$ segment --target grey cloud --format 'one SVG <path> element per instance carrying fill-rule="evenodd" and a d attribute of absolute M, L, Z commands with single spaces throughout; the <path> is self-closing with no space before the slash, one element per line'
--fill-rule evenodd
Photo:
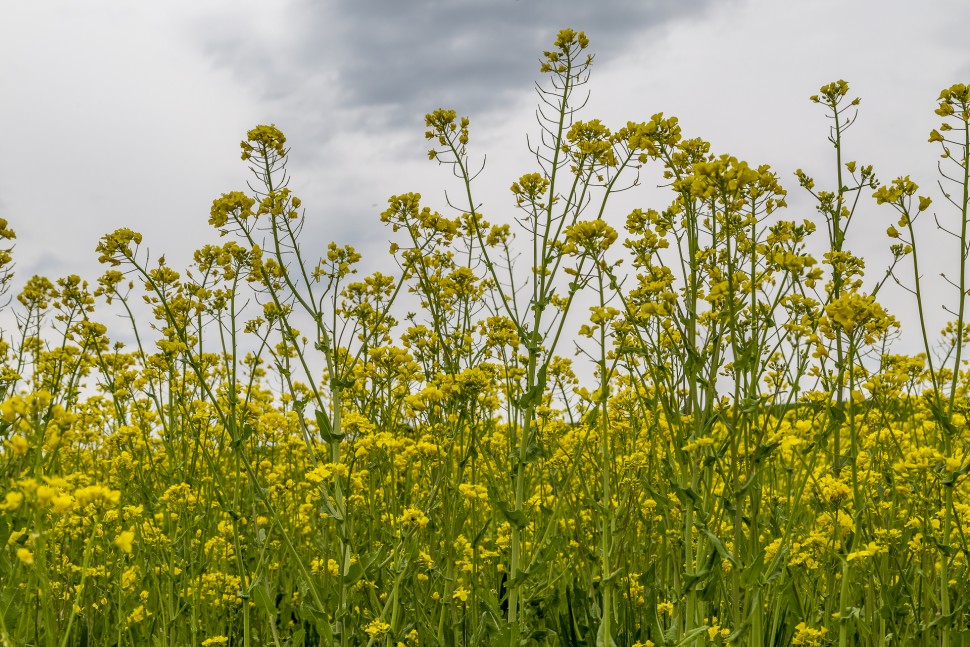
<path fill-rule="evenodd" d="M 477 128 L 509 113 L 510 104 L 530 95 L 533 82 L 539 78 L 539 60 L 543 50 L 550 49 L 559 29 L 569 27 L 587 32 L 599 68 L 629 51 L 632 46 L 659 38 L 672 21 L 702 18 L 715 3 L 711 0 L 612 0 L 596 2 L 553 0 L 293 0 L 277 4 L 272 22 L 234 11 L 223 20 L 213 13 L 188 25 L 189 40 L 202 50 L 212 64 L 250 87 L 261 99 L 262 121 L 279 124 L 294 144 L 292 163 L 296 182 L 308 205 L 324 205 L 340 216 L 314 217 L 304 231 L 306 240 L 338 240 L 383 246 L 387 234 L 381 227 L 361 227 L 361 222 L 374 223 L 388 193 L 399 189 L 401 176 L 414 173 L 414 159 L 423 164 L 423 115 L 444 106 L 471 117 Z M 362 146 L 380 151 L 376 166 L 369 166 L 367 151 L 350 150 Z M 380 192 L 360 177 L 367 172 L 379 177 Z"/>
<path fill-rule="evenodd" d="M 340 64 L 340 83 L 352 104 L 393 107 L 392 123 L 411 123 L 416 116 L 442 104 L 481 114 L 501 106 L 507 95 L 529 87 L 538 73 L 538 59 L 543 49 L 549 49 L 558 29 L 569 26 L 586 31 L 593 41 L 593 49 L 604 59 L 628 44 L 627 40 L 682 14 L 700 10 L 705 2 L 668 3 L 648 2 L 596 3 L 571 3 L 516 0 L 489 3 L 447 0 L 425 0 L 421 2 L 380 1 L 355 3 L 336 16 L 335 32 L 349 58 Z"/>
<path fill-rule="evenodd" d="M 619 0 L 612 2 L 562 2 L 558 0 L 413 0 L 365 0 L 323 3 L 313 0 L 300 0 L 282 9 L 289 29 L 285 43 L 261 46 L 258 39 L 243 37 L 251 26 L 236 21 L 195 30 L 211 60 L 259 86 L 258 91 L 284 113 L 300 120 L 299 129 L 326 138 L 326 129 L 320 124 L 339 115 L 342 126 L 393 129 L 419 129 L 424 114 L 438 107 L 448 107 L 479 118 L 506 105 L 511 96 L 528 90 L 538 75 L 538 61 L 543 49 L 549 49 L 559 28 L 570 27 L 587 32 L 598 60 L 608 60 L 638 38 L 648 38 L 671 21 L 702 13 L 714 3 L 710 0 Z"/>

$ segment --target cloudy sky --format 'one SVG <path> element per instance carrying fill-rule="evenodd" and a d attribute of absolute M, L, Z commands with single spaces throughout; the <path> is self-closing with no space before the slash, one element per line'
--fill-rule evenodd
<path fill-rule="evenodd" d="M 970 83 L 970 4 L 962 0 L 812 0 L 623 0 L 591 2 L 556 0 L 172 0 L 161 2 L 11 0 L 5 3 L 0 30 L 0 120 L 6 127 L 0 166 L 0 213 L 16 230 L 19 276 L 80 274 L 93 279 L 99 272 L 94 249 L 101 235 L 123 225 L 141 231 L 154 254 L 164 253 L 176 268 L 187 263 L 194 248 L 217 239 L 206 223 L 212 198 L 245 185 L 246 170 L 238 155 L 238 141 L 257 123 L 275 123 L 288 135 L 294 189 L 307 205 L 306 244 L 322 249 L 329 240 L 358 245 L 374 263 L 384 261 L 389 235 L 377 219 L 389 195 L 416 190 L 441 210 L 451 174 L 427 161 L 422 115 L 436 107 L 452 107 L 472 119 L 472 151 L 489 157 L 479 191 L 486 215 L 500 221 L 510 214 L 509 183 L 530 168 L 525 136 L 535 132 L 533 81 L 538 78 L 538 57 L 563 26 L 586 30 L 596 55 L 587 115 L 617 126 L 661 111 L 679 116 L 687 134 L 707 138 L 716 150 L 775 167 L 792 196 L 789 219 L 813 215 L 791 174 L 802 166 L 825 185 L 833 173 L 824 112 L 806 100 L 821 84 L 844 77 L 863 100 L 859 121 L 849 133 L 847 158 L 874 164 L 884 182 L 905 173 L 932 189 L 938 152 L 926 142 L 939 89 L 958 81 Z M 868 207 L 851 243 L 878 264 L 890 213 Z M 630 200 L 647 208 L 665 206 L 647 189 Z M 911 310 L 904 294 L 894 293 L 896 313 Z M 622 224 L 625 210 L 607 216 Z"/>

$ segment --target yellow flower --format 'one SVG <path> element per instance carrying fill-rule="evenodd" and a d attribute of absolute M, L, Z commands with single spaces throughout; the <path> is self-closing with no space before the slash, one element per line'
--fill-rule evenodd
<path fill-rule="evenodd" d="M 853 552 L 847 555 L 846 560 L 851 561 L 862 558 L 863 559 L 875 556 L 881 553 L 887 552 L 887 550 L 880 546 L 875 542 L 870 542 L 869 544 L 858 551 Z"/>
<path fill-rule="evenodd" d="M 829 474 L 827 474 L 818 480 L 816 496 L 821 503 L 833 504 L 836 506 L 850 498 L 852 494 L 851 488 L 845 483 Z"/>
<path fill-rule="evenodd" d="M 144 605 L 139 605 L 128 615 L 127 621 L 129 625 L 137 624 L 152 615 L 151 612 L 145 609 Z"/>
<path fill-rule="evenodd" d="M 375 619 L 365 627 L 365 632 L 373 638 L 381 636 L 390 629 L 390 624 L 386 623 L 379 619 Z"/>
<path fill-rule="evenodd" d="M 12 491 L 6 493 L 3 503 L 0 503 L 0 510 L 15 510 L 19 508 L 24 498 L 23 493 Z"/>
<path fill-rule="evenodd" d="M 285 136 L 274 124 L 269 125 L 260 125 L 247 132 L 247 140 L 240 143 L 242 151 L 241 159 L 248 160 L 255 154 L 270 158 L 274 156 L 282 157 L 286 155 Z"/>
<path fill-rule="evenodd" d="M 689 442 L 680 449 L 686 452 L 691 452 L 697 449 L 710 446 L 714 444 L 714 439 L 710 437 L 701 437 L 696 440 Z"/>
<path fill-rule="evenodd" d="M 139 572 L 138 566 L 135 566 L 128 569 L 126 569 L 122 575 L 122 589 L 126 591 L 131 590 L 136 582 Z"/>
<path fill-rule="evenodd" d="M 135 537 L 135 533 L 131 531 L 123 531 L 115 538 L 114 544 L 124 552 L 128 554 L 132 553 L 132 544 Z"/>
<path fill-rule="evenodd" d="M 27 535 L 27 530 L 24 528 L 20 530 L 13 530 L 7 540 L 6 545 L 11 546 L 19 541 L 23 537 Z"/>
<path fill-rule="evenodd" d="M 516 195 L 520 203 L 524 200 L 534 202 L 544 195 L 549 185 L 549 181 L 541 175 L 537 173 L 530 173 L 522 176 L 518 182 L 513 183 L 511 190 L 514 195 Z"/>
<path fill-rule="evenodd" d="M 223 195 L 214 201 L 210 210 L 209 224 L 215 227 L 223 227 L 232 219 L 244 220 L 253 216 L 253 207 L 256 201 L 238 190 Z"/>
<path fill-rule="evenodd" d="M 74 495 L 78 505 L 84 507 L 91 503 L 98 502 L 103 502 L 109 504 L 117 504 L 120 500 L 120 491 L 114 490 L 102 485 L 92 485 L 76 490 Z"/>
<path fill-rule="evenodd" d="M 212 647 L 216 645 L 223 645 L 228 643 L 228 637 L 219 635 L 221 636 L 216 636 L 207 639 L 202 642 L 202 647 Z"/>
<path fill-rule="evenodd" d="M 466 498 L 472 500 L 480 499 L 485 501 L 488 497 L 487 490 L 485 486 L 478 484 L 471 484 L 463 483 L 459 485 L 459 492 Z"/>
<path fill-rule="evenodd" d="M 429 521 L 428 517 L 419 509 L 413 506 L 406 509 L 399 519 L 399 521 L 403 527 L 408 528 L 415 526 L 423 529 L 428 525 Z"/>
<path fill-rule="evenodd" d="M 16 553 L 18 559 L 23 563 L 27 565 L 34 565 L 34 555 L 29 549 L 25 548 L 19 548 Z"/>
<path fill-rule="evenodd" d="M 48 485 L 40 485 L 36 491 L 37 500 L 39 505 L 45 507 L 52 502 L 59 492 L 54 488 Z"/>
<path fill-rule="evenodd" d="M 806 645 L 816 647 L 820 646 L 827 632 L 827 628 L 816 629 L 812 628 L 801 622 L 796 626 L 794 635 L 792 640 L 792 644 L 797 645 Z"/>
<path fill-rule="evenodd" d="M 13 453 L 14 457 L 21 457 L 27 454 L 29 447 L 27 439 L 20 435 L 11 437 L 8 441 L 8 445 Z"/>
<path fill-rule="evenodd" d="M 313 483 L 320 483 L 330 479 L 333 473 L 332 464 L 328 463 L 326 464 L 322 464 L 306 472 L 306 479 Z"/>

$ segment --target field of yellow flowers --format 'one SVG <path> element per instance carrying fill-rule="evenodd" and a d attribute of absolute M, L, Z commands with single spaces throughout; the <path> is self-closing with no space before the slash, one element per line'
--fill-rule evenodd
<path fill-rule="evenodd" d="M 771 168 L 711 154 L 708 142 L 684 135 L 676 118 L 662 114 L 613 130 L 579 113 L 592 63 L 585 34 L 566 29 L 543 57 L 535 170 L 511 184 L 514 223 L 490 224 L 479 209 L 468 119 L 442 109 L 426 116 L 429 158 L 458 177 L 442 214 L 413 194 L 393 196 L 381 217 L 393 237 L 389 272 L 358 276 L 359 253 L 333 242 L 322 255 L 302 241 L 303 206 L 288 186 L 286 139 L 273 125 L 251 129 L 241 148 L 257 182 L 214 200 L 209 220 L 225 242 L 200 248 L 184 272 L 150 258 L 139 233 L 124 228 L 103 237 L 97 249 L 106 272 L 96 281 L 31 277 L 6 305 L 17 323 L 0 340 L 0 646 L 597 645 L 969 645 L 970 436 L 966 368 L 970 87 L 958 84 L 942 91 L 930 143 L 941 148 L 942 208 L 906 177 L 881 185 L 872 168 L 849 161 L 842 138 L 859 105 L 841 80 L 812 97 L 829 119 L 835 186 L 823 187 L 801 171 L 796 180 L 817 204 L 815 219 L 784 220 L 786 191 Z M 952 320 L 941 334 L 927 330 L 924 293 L 916 221 L 927 212 L 952 233 L 961 267 L 947 269 Z M 883 212 L 892 264 L 873 275 L 845 245 L 858 207 Z M 889 352 L 900 324 L 876 298 L 889 281 L 908 289 L 919 311 L 925 352 L 911 357 Z M 656 168 L 672 198 L 665 207 L 616 215 L 611 198 Z M 2 220 L 1 287 L 12 291 L 13 230 Z M 98 315 L 125 312 L 130 327 L 110 332 Z"/>

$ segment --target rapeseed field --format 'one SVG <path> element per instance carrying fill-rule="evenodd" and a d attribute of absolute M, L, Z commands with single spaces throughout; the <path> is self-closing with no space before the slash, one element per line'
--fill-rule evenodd
<path fill-rule="evenodd" d="M 830 186 L 799 171 L 796 181 L 817 209 L 787 221 L 786 190 L 772 168 L 712 153 L 709 142 L 685 135 L 676 117 L 660 114 L 613 129 L 581 112 L 593 60 L 585 33 L 565 29 L 542 58 L 534 170 L 511 183 L 515 221 L 489 217 L 475 189 L 482 153 L 474 149 L 470 120 L 444 108 L 426 115 L 429 161 L 445 169 L 448 199 L 436 210 L 415 193 L 392 196 L 380 217 L 392 241 L 385 271 L 363 276 L 357 250 L 335 242 L 322 250 L 302 239 L 304 205 L 289 187 L 287 139 L 276 126 L 257 125 L 240 145 L 250 187 L 215 199 L 209 218 L 221 242 L 199 248 L 189 268 L 173 269 L 130 228 L 104 235 L 96 251 L 106 270 L 98 279 L 30 277 L 13 291 L 14 231 L 2 220 L 0 267 L 12 323 L 0 342 L 0 644 L 8 646 L 597 645 L 944 645 L 970 645 L 970 483 L 967 293 L 970 88 L 959 83 L 942 91 L 929 143 L 941 151 L 940 186 L 924 193 L 907 176 L 882 184 L 871 167 L 851 161 L 845 136 L 860 107 L 844 80 L 827 84 L 813 98 L 833 146 Z M 662 178 L 670 202 L 616 213 L 615 195 L 636 188 L 649 171 Z M 920 231 L 938 225 L 950 233 L 959 267 L 933 267 L 918 245 Z M 899 308 L 918 310 L 923 353 L 894 354 Z M 892 263 L 874 271 L 848 248 L 854 232 L 883 237 Z M 945 304 L 929 302 L 924 276 L 944 271 L 949 287 Z M 928 328 L 928 309 L 944 306 L 951 321 L 940 334 Z M 900 284 L 913 300 L 903 305 L 881 301 L 886 285 Z M 877 228 L 856 221 L 863 209 L 884 219 Z"/>

